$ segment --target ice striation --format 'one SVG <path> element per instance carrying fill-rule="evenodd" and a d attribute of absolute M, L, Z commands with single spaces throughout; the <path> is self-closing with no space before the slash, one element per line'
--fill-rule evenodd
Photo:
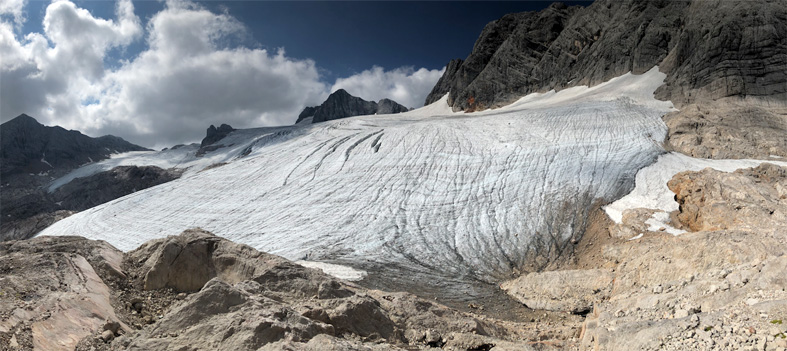
<path fill-rule="evenodd" d="M 599 85 L 526 96 L 510 106 L 477 113 L 453 113 L 446 97 L 421 109 L 395 115 L 363 116 L 310 125 L 235 131 L 220 143 L 231 146 L 206 154 L 202 160 L 171 150 L 118 157 L 104 162 L 169 162 L 192 166 L 183 178 L 126 196 L 69 217 L 44 230 L 40 235 L 76 235 L 107 241 L 122 250 L 131 250 L 147 240 L 178 234 L 187 228 L 200 227 L 229 239 L 295 260 L 324 261 L 370 272 L 368 279 L 397 271 L 401 279 L 418 279 L 417 284 L 430 284 L 422 278 L 445 282 L 496 281 L 517 270 L 537 269 L 572 247 L 570 241 L 581 236 L 589 210 L 598 201 L 614 201 L 631 191 L 638 170 L 653 163 L 664 151 L 661 144 L 668 131 L 660 117 L 672 109 L 672 103 L 655 100 L 652 95 L 666 77 L 656 67 L 641 75 L 626 74 Z M 220 167 L 206 167 L 211 162 L 222 162 Z"/>

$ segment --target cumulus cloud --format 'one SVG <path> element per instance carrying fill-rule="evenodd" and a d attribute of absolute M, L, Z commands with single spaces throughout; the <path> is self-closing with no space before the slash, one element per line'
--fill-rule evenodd
<path fill-rule="evenodd" d="M 26 4 L 26 0 L 4 0 L 0 2 L 0 16 L 8 16 L 12 18 L 16 26 L 21 26 L 26 20 L 24 12 L 24 8 Z"/>
<path fill-rule="evenodd" d="M 209 124 L 227 123 L 237 128 L 289 124 L 305 104 L 321 101 L 326 95 L 325 84 L 321 83 L 315 62 L 288 58 L 282 50 L 270 53 L 266 50 L 241 48 L 220 48 L 219 43 L 228 36 L 240 34 L 245 28 L 233 18 L 225 14 L 215 14 L 192 4 L 170 3 L 167 8 L 153 17 L 148 26 L 150 48 L 135 59 L 107 76 L 103 91 L 93 98 L 102 102 L 88 106 L 88 115 L 100 122 L 99 129 L 118 134 L 125 130 L 134 130 L 149 144 L 192 141 L 201 138 Z"/>
<path fill-rule="evenodd" d="M 378 101 L 383 98 L 388 98 L 408 107 L 422 107 L 429 93 L 443 73 L 445 69 L 437 70 L 430 70 L 423 68 L 416 70 L 411 67 L 402 67 L 386 72 L 382 67 L 376 66 L 370 69 L 346 78 L 337 79 L 330 92 L 340 89 L 344 89 L 349 93 L 367 100 Z"/>
<path fill-rule="evenodd" d="M 153 15 L 143 29 L 130 0 L 118 0 L 114 19 L 95 18 L 90 12 L 65 0 L 54 2 L 47 7 L 43 22 L 44 32 L 18 35 L 10 18 L 24 15 L 19 6 L 2 5 L 6 15 L 0 23 L 0 115 L 4 121 L 26 112 L 45 124 L 79 130 L 93 136 L 112 134 L 149 147 L 161 147 L 201 140 L 208 125 L 226 123 L 238 128 L 291 124 L 304 106 L 321 104 L 330 92 L 343 87 L 353 94 L 372 100 L 388 97 L 411 107 L 419 107 L 443 71 L 405 68 L 388 71 L 376 67 L 351 77 L 337 80 L 333 87 L 322 81 L 314 60 L 289 58 L 282 49 L 273 51 L 226 45 L 247 34 L 245 26 L 227 13 L 214 13 L 197 4 L 183 0 L 168 0 L 163 10 Z M 147 49 L 111 69 L 105 63 L 106 55 L 112 48 L 124 48 L 138 40 L 147 40 Z"/>

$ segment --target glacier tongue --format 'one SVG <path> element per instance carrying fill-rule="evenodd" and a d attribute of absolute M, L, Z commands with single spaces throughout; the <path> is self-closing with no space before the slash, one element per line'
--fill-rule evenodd
<path fill-rule="evenodd" d="M 631 191 L 637 171 L 653 162 L 663 151 L 661 143 L 667 132 L 661 116 L 672 109 L 671 104 L 651 97 L 666 76 L 655 68 L 642 75 L 627 74 L 593 88 L 581 87 L 543 94 L 533 94 L 505 108 L 477 113 L 452 113 L 444 99 L 421 109 L 398 115 L 356 117 L 318 124 L 254 130 L 234 135 L 234 146 L 221 158 L 228 164 L 198 172 L 73 215 L 44 230 L 41 235 L 76 235 L 105 240 L 123 250 L 131 250 L 147 240 L 177 234 L 190 227 L 200 227 L 232 240 L 292 259 L 335 262 L 375 272 L 374 267 L 397 267 L 422 274 L 459 280 L 495 281 L 516 269 L 537 267 L 555 256 L 581 234 L 589 210 L 595 199 L 614 200 Z"/>

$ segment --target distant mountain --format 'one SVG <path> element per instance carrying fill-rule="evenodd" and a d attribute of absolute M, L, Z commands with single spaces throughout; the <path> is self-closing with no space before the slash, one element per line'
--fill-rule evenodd
<path fill-rule="evenodd" d="M 206 136 L 201 142 L 200 146 L 203 147 L 213 144 L 227 136 L 227 135 L 232 132 L 236 130 L 229 125 L 225 124 L 221 124 L 217 129 L 214 125 L 210 125 L 206 132 Z"/>
<path fill-rule="evenodd" d="M 340 89 L 330 95 L 326 101 L 320 106 L 306 107 L 299 116 L 296 123 L 299 123 L 308 117 L 313 117 L 312 123 L 316 123 L 343 118 L 362 115 L 385 114 L 394 114 L 409 111 L 408 108 L 390 99 L 383 99 L 378 102 L 368 101 L 362 99 L 351 95 L 343 89 Z"/>
<path fill-rule="evenodd" d="M 97 138 L 87 136 L 77 131 L 67 130 L 61 127 L 48 127 L 41 124 L 32 117 L 23 114 L 0 125 L 0 176 L 5 177 L 15 174 L 35 174 L 54 170 L 61 171 L 73 169 L 84 164 L 108 158 L 111 154 L 132 151 L 146 151 L 146 148 L 129 143 L 121 138 L 109 135 Z"/>
<path fill-rule="evenodd" d="M 118 137 L 109 135 L 96 138 L 89 137 L 77 131 L 65 129 L 57 126 L 51 127 L 44 126 L 32 117 L 23 114 L 0 125 L 0 176 L 2 180 L 0 196 L 0 241 L 12 239 L 22 239 L 30 237 L 51 224 L 74 213 L 148 187 L 172 180 L 180 176 L 179 172 L 161 169 L 157 167 L 121 167 L 84 178 L 80 178 L 50 194 L 42 187 L 53 180 L 83 165 L 109 158 L 111 154 L 132 151 L 145 151 L 149 149 L 128 142 Z"/>

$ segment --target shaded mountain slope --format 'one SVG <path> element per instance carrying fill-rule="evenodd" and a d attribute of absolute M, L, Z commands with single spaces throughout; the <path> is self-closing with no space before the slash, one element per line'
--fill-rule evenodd
<path fill-rule="evenodd" d="M 368 101 L 362 99 L 351 95 L 343 89 L 339 89 L 330 95 L 321 106 L 307 107 L 302 111 L 296 122 L 297 124 L 307 118 L 312 117 L 312 123 L 317 123 L 332 120 L 355 116 L 379 114 L 394 114 L 408 111 L 408 108 L 390 99 L 383 99 L 378 102 Z"/>

